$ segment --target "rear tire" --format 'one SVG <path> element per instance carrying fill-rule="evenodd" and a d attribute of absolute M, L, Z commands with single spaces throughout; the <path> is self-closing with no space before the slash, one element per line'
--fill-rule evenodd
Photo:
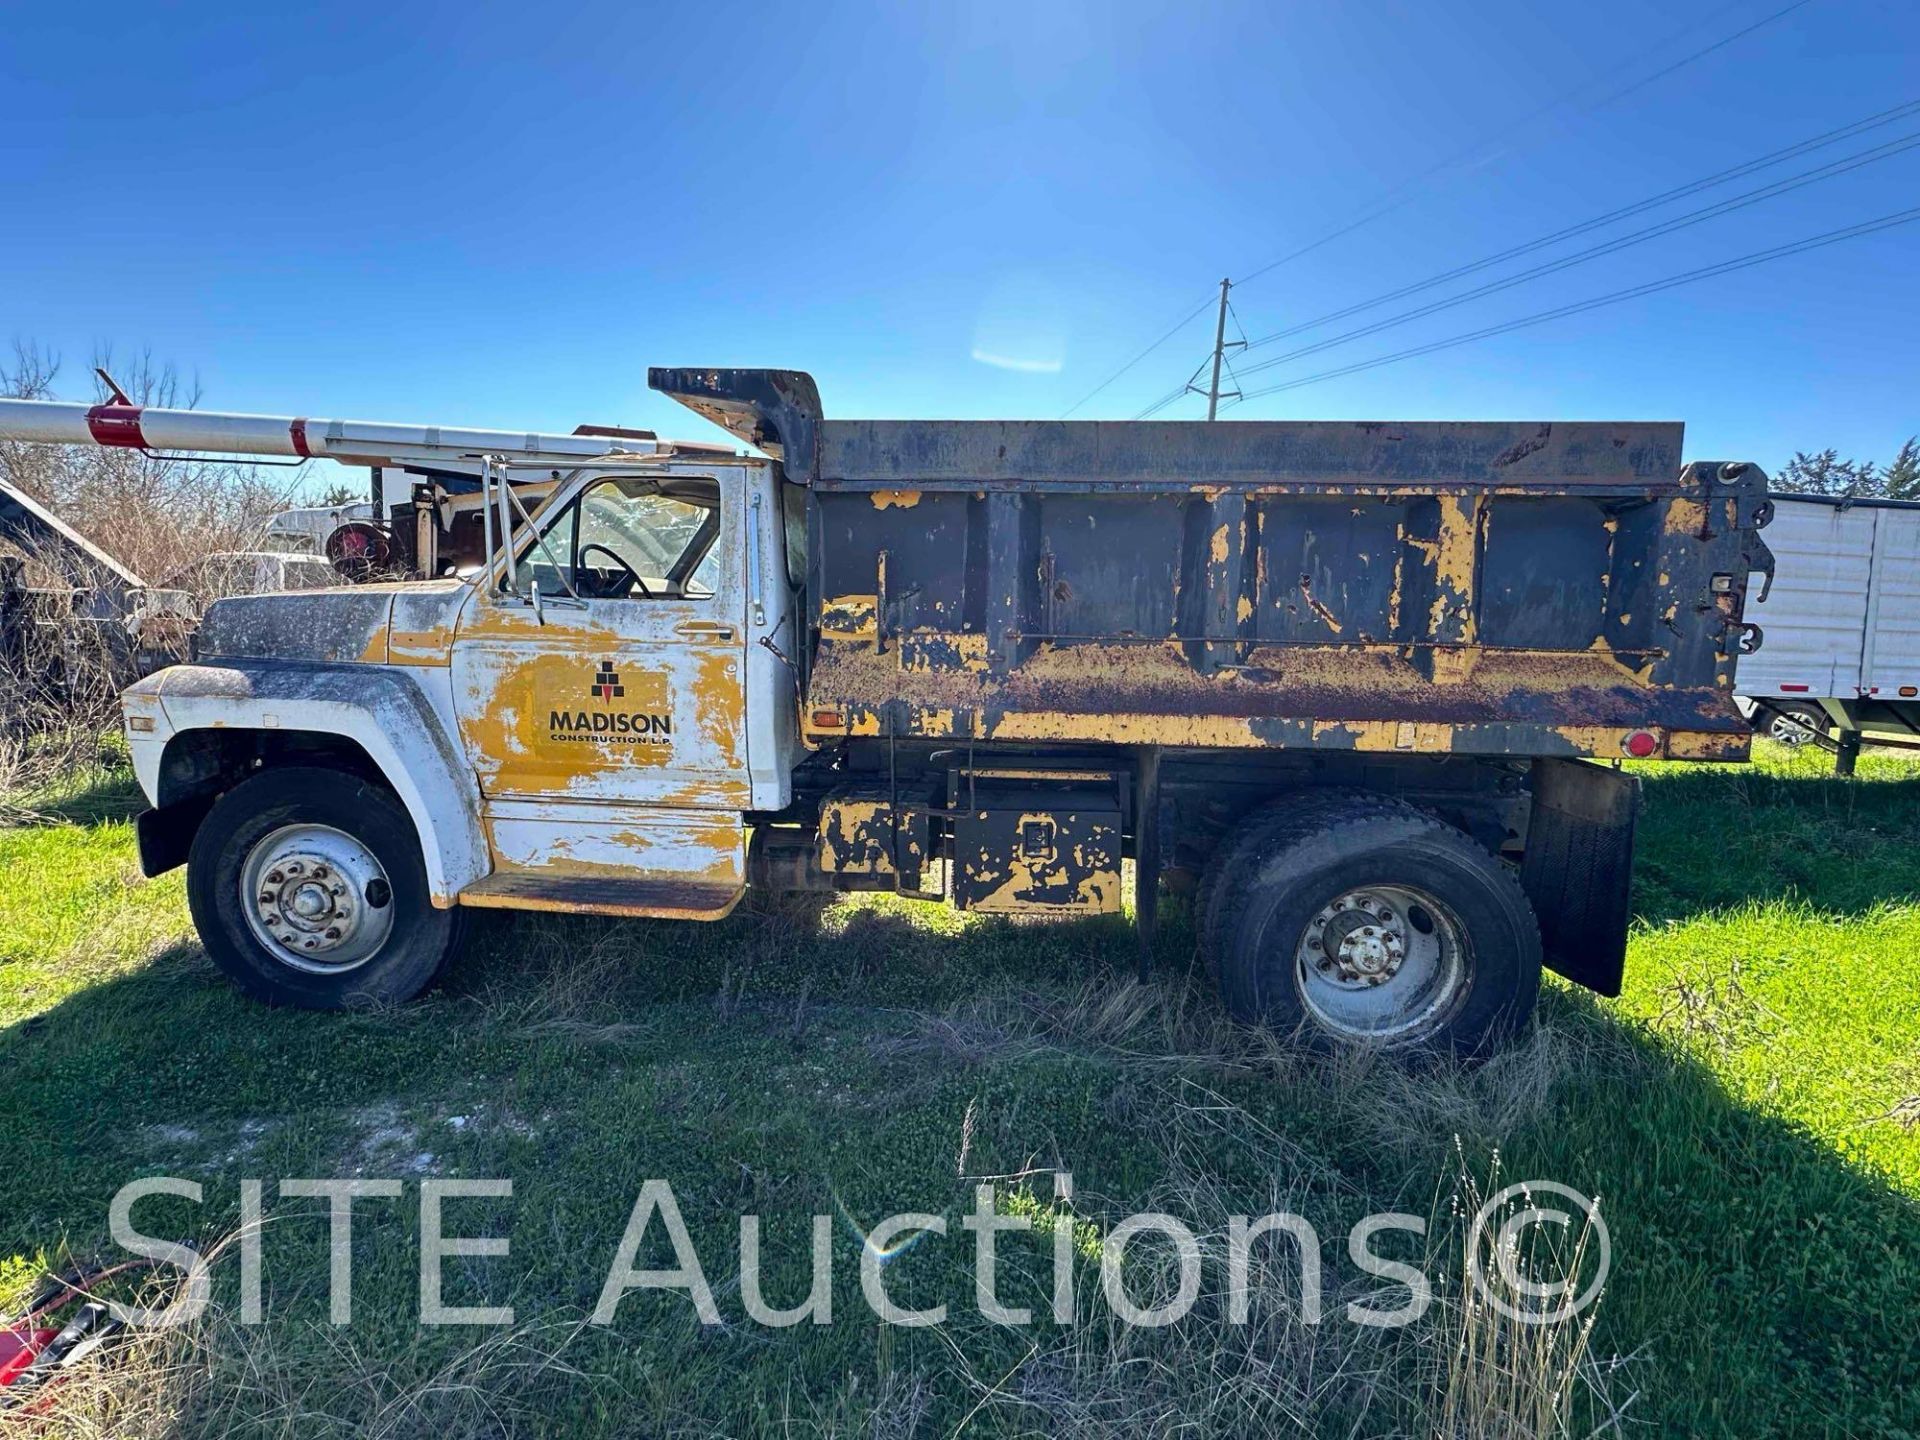
<path fill-rule="evenodd" d="M 1385 797 L 1345 797 L 1344 806 L 1313 806 L 1291 825 L 1263 827 L 1261 836 L 1220 880 L 1215 927 L 1222 997 L 1236 1019 L 1300 1035 L 1314 1045 L 1438 1051 L 1466 1059 L 1483 1057 L 1525 1026 L 1537 1000 L 1541 955 L 1538 923 L 1513 871 L 1471 838 L 1431 815 Z"/>
<path fill-rule="evenodd" d="M 1372 814 L 1421 815 L 1412 805 L 1388 796 L 1348 788 L 1294 793 L 1243 818 L 1237 830 L 1223 841 L 1209 861 L 1196 892 L 1194 908 L 1196 938 L 1209 972 L 1218 979 L 1222 946 L 1221 917 L 1225 907 L 1223 897 L 1238 891 L 1245 883 L 1249 870 L 1265 850 L 1285 836 L 1309 831 L 1339 818 L 1356 818 Z"/>
<path fill-rule="evenodd" d="M 460 912 L 434 908 L 414 823 L 391 791 L 335 769 L 291 767 L 265 770 L 232 789 L 215 804 L 196 834 L 188 859 L 187 891 L 191 913 L 210 959 L 245 993 L 268 1004 L 323 1010 L 397 1003 L 413 998 L 430 984 L 459 942 Z"/>
<path fill-rule="evenodd" d="M 1825 713 L 1815 706 L 1800 702 L 1787 702 L 1776 706 L 1773 710 L 1759 712 L 1762 734 L 1788 748 L 1797 749 L 1811 742 L 1817 734 L 1825 733 L 1828 722 Z"/>

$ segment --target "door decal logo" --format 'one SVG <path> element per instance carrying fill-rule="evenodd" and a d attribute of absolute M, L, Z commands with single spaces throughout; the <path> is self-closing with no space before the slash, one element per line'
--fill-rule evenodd
<path fill-rule="evenodd" d="M 625 693 L 624 687 L 620 682 L 620 677 L 611 660 L 602 660 L 596 672 L 591 692 L 595 697 L 610 699 L 623 697 Z"/>
<path fill-rule="evenodd" d="M 654 672 L 640 672 L 630 686 L 613 659 L 602 659 L 587 677 L 585 703 L 553 697 L 543 708 L 547 711 L 546 739 L 550 742 L 584 743 L 608 747 L 672 747 L 672 717 L 665 674 Z"/>

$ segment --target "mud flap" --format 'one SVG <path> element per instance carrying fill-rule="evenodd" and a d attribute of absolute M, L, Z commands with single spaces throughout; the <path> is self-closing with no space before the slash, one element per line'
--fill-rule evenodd
<path fill-rule="evenodd" d="M 136 841 L 143 876 L 154 878 L 185 864 L 194 838 L 217 796 L 209 793 L 161 807 L 144 810 L 134 817 Z"/>
<path fill-rule="evenodd" d="M 1533 761 L 1531 783 L 1533 802 L 1520 880 L 1539 918 L 1546 967 L 1606 997 L 1621 993 L 1630 906 L 1632 855 L 1640 788 L 1637 778 L 1605 766 L 1581 760 L 1544 758 Z"/>

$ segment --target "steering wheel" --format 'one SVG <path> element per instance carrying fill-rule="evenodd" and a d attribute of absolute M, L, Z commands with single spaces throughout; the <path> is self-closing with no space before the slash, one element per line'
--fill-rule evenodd
<path fill-rule="evenodd" d="M 607 557 L 628 579 L 633 587 L 637 587 L 641 595 L 646 598 L 656 598 L 636 571 L 620 556 L 606 545 L 596 542 L 592 542 L 580 548 L 577 555 L 577 561 L 584 561 L 591 552 L 598 551 Z"/>

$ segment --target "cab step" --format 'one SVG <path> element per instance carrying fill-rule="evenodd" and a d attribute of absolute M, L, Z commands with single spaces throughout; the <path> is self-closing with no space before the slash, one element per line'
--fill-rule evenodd
<path fill-rule="evenodd" d="M 490 875 L 469 886 L 457 896 L 458 903 L 465 906 L 613 915 L 630 917 L 714 921 L 727 917 L 745 893 L 745 885 L 701 883 L 683 879 L 615 878 L 508 872 Z"/>

